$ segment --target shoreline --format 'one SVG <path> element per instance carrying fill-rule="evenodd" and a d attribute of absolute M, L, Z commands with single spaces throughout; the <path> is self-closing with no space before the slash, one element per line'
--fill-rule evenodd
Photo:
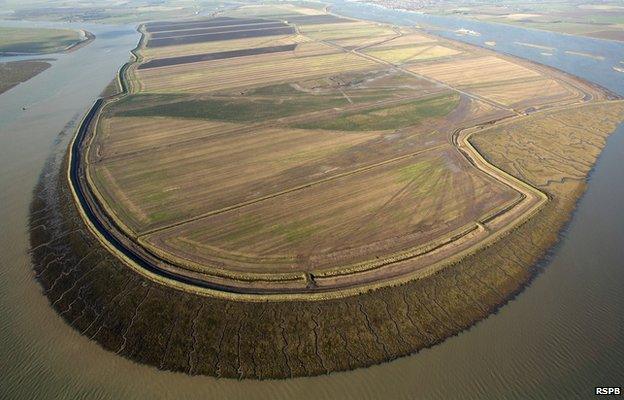
<path fill-rule="evenodd" d="M 601 40 L 609 42 L 624 43 L 624 41 L 620 40 L 604 38 L 582 34 L 576 34 L 564 32 L 543 29 L 534 27 L 526 26 L 519 24 L 506 23 L 484 19 L 464 17 L 451 14 L 444 14 L 428 13 L 423 11 L 419 11 L 398 7 L 388 7 L 365 1 L 364 4 L 377 7 L 388 10 L 393 10 L 418 14 L 427 16 L 444 17 L 454 18 L 467 21 L 475 21 L 483 23 L 487 23 L 505 26 L 537 31 L 541 32 L 559 34 L 574 37 L 586 38 L 590 39 Z M 587 32 L 591 34 L 595 32 Z"/>
<path fill-rule="evenodd" d="M 40 52 L 31 53 L 25 52 L 0 52 L 0 56 L 6 57 L 21 56 L 42 56 L 58 54 L 63 54 L 75 51 L 89 44 L 97 38 L 93 33 L 83 29 L 79 30 L 86 36 L 75 43 L 70 45 L 59 51 L 42 53 Z"/>

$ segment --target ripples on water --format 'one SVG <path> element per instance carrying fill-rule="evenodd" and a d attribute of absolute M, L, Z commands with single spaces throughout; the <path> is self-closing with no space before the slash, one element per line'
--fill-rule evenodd
<path fill-rule="evenodd" d="M 50 153 L 62 155 L 66 148 L 68 136 L 53 144 L 66 122 L 83 112 L 112 78 L 139 37 L 129 28 L 86 27 L 98 35 L 98 40 L 77 52 L 61 56 L 52 68 L 0 97 L 0 235 L 0 361 L 0 398 L 130 399 L 135 398 L 261 398 L 358 399 L 379 398 L 538 399 L 590 397 L 596 385 L 621 385 L 624 377 L 624 272 L 622 267 L 624 227 L 624 213 L 620 212 L 624 197 L 621 161 L 624 152 L 624 127 L 611 137 L 574 218 L 544 269 L 523 293 L 491 318 L 431 349 L 379 366 L 326 376 L 280 381 L 232 381 L 157 371 L 111 354 L 69 328 L 51 308 L 32 277 L 29 261 L 27 227 L 29 202 L 40 172 Z M 604 72 L 612 58 L 624 58 L 623 45 L 532 31 L 530 43 L 595 52 L 607 49 L 611 54 L 603 61 L 589 59 L 575 63 L 558 51 L 548 61 L 594 81 L 609 84 L 609 88 L 624 94 L 624 81 Z M 464 27 L 481 32 L 480 41 L 496 40 L 498 49 L 541 61 L 539 50 L 513 45 L 515 34 L 506 28 L 472 22 Z M 382 18 L 413 18 L 393 11 Z M 34 105 L 24 114 L 20 108 L 31 101 Z M 451 22 L 442 33 L 451 36 Z M 364 6 L 360 13 L 373 12 Z M 456 38 L 474 41 L 474 37 Z"/>

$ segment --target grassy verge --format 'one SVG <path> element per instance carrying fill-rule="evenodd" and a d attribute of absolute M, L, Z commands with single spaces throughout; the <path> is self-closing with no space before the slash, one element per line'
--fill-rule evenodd
<path fill-rule="evenodd" d="M 207 97 L 172 94 L 155 95 L 149 94 L 141 94 L 129 96 L 116 104 L 112 113 L 118 116 L 144 117 L 158 116 L 182 118 L 205 119 L 235 122 L 255 122 L 337 107 L 343 107 L 350 104 L 349 100 L 340 93 L 314 94 L 299 92 L 287 85 L 278 85 L 255 90 L 251 93 L 258 96 Z M 361 103 L 389 97 L 393 93 L 380 91 L 378 92 L 371 91 L 355 95 L 351 101 Z"/>

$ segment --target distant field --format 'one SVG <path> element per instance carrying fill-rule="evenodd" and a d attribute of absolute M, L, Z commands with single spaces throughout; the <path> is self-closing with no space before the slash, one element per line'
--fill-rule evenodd
<path fill-rule="evenodd" d="M 526 106 L 530 104 L 536 106 L 556 101 L 573 101 L 578 98 L 579 92 L 564 81 L 550 79 L 540 72 L 495 56 L 484 56 L 456 59 L 458 60 L 444 60 L 410 64 L 407 68 L 413 72 L 471 92 L 506 106 Z"/>
<path fill-rule="evenodd" d="M 18 53 L 41 54 L 60 52 L 79 42 L 81 39 L 80 32 L 67 29 L 48 29 L 14 28 L 0 27 L 0 53 Z"/>
<path fill-rule="evenodd" d="M 281 21 L 265 19 L 235 19 L 222 17 L 206 21 L 192 21 L 180 23 L 149 23 L 144 26 L 148 36 L 146 48 L 163 47 L 218 41 L 224 41 L 251 38 L 295 34 L 294 28 Z"/>
<path fill-rule="evenodd" d="M 141 64 L 137 69 L 155 68 L 196 62 L 211 61 L 215 60 L 251 56 L 255 55 L 275 53 L 295 50 L 297 44 L 288 44 L 288 45 L 264 47 L 218 52 L 213 53 L 197 54 L 176 57 L 162 58 L 154 60 Z"/>
<path fill-rule="evenodd" d="M 339 23 L 312 25 L 305 26 L 301 28 L 302 33 L 311 38 L 317 40 L 335 40 L 347 37 L 352 38 L 377 36 L 388 35 L 395 33 L 392 29 L 386 26 L 380 26 L 375 24 L 362 22 L 353 23 L 352 21 L 347 23 Z"/>
<path fill-rule="evenodd" d="M 463 141 L 465 128 L 521 116 L 551 107 L 577 104 L 587 98 L 600 100 L 603 94 L 564 75 L 534 65 L 408 29 L 335 17 L 318 10 L 281 5 L 242 7 L 215 18 L 156 22 L 143 25 L 148 44 L 138 50 L 142 64 L 131 66 L 132 93 L 107 105 L 99 117 L 96 133 L 89 147 L 89 182 L 110 217 L 116 221 L 124 235 L 179 272 L 250 289 L 307 290 L 311 287 L 330 290 L 412 274 L 474 249 L 521 222 L 547 199 L 543 194 L 488 164 Z"/>
<path fill-rule="evenodd" d="M 206 42 L 155 48 L 144 48 L 141 52 L 145 59 L 162 58 L 166 58 L 178 56 L 185 56 L 216 52 L 231 51 L 236 51 L 246 49 L 294 44 L 300 41 L 306 41 L 303 37 L 291 35 L 284 35 L 280 36 L 260 37 Z"/>
<path fill-rule="evenodd" d="M 195 93 L 204 93 L 212 91 L 240 87 L 263 85 L 274 82 L 284 82 L 316 76 L 325 76 L 332 73 L 370 69 L 376 66 L 373 62 L 351 54 L 338 52 L 328 46 L 302 44 L 293 52 L 289 52 L 261 55 L 253 59 L 248 58 L 219 60 L 206 63 L 196 63 L 170 67 L 165 69 L 155 69 L 139 70 L 138 77 L 141 82 L 145 92 L 168 93 L 182 92 Z"/>
<path fill-rule="evenodd" d="M 426 46 L 407 46 L 403 46 L 391 48 L 387 48 L 378 49 L 376 45 L 365 52 L 374 57 L 393 63 L 404 63 L 412 61 L 417 61 L 452 56 L 460 53 L 460 51 L 453 49 L 437 45 Z"/>

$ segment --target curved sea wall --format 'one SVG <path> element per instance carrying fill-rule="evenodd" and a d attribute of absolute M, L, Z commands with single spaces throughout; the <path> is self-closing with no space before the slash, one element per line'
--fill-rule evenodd
<path fill-rule="evenodd" d="M 569 218 L 585 186 L 585 180 L 607 136 L 624 116 L 624 105 L 620 102 L 607 102 L 552 113 L 553 122 L 565 118 L 576 124 L 568 130 L 553 130 L 562 136 L 550 135 L 551 148 L 501 145 L 510 142 L 499 140 L 526 128 L 514 125 L 488 128 L 471 140 L 489 161 L 537 186 L 549 194 L 549 200 L 537 215 L 492 245 L 431 276 L 399 286 L 384 288 L 357 296 L 328 301 L 247 303 L 200 296 L 159 285 L 136 274 L 105 249 L 84 225 L 69 191 L 65 173 L 67 160 L 51 160 L 42 175 L 31 206 L 30 233 L 35 274 L 51 304 L 71 326 L 109 350 L 131 359 L 163 369 L 234 378 L 280 378 L 315 375 L 367 366 L 410 354 L 460 332 L 489 315 L 519 292 L 538 270 L 537 264 L 557 240 L 559 232 Z M 561 153 L 552 151 L 562 137 L 572 139 L 574 152 L 567 151 L 570 145 L 562 142 Z M 570 163 L 561 154 L 581 160 L 567 171 L 560 166 Z M 519 170 L 507 156 L 528 160 Z M 539 175 L 529 174 L 535 170 L 541 171 Z"/>

